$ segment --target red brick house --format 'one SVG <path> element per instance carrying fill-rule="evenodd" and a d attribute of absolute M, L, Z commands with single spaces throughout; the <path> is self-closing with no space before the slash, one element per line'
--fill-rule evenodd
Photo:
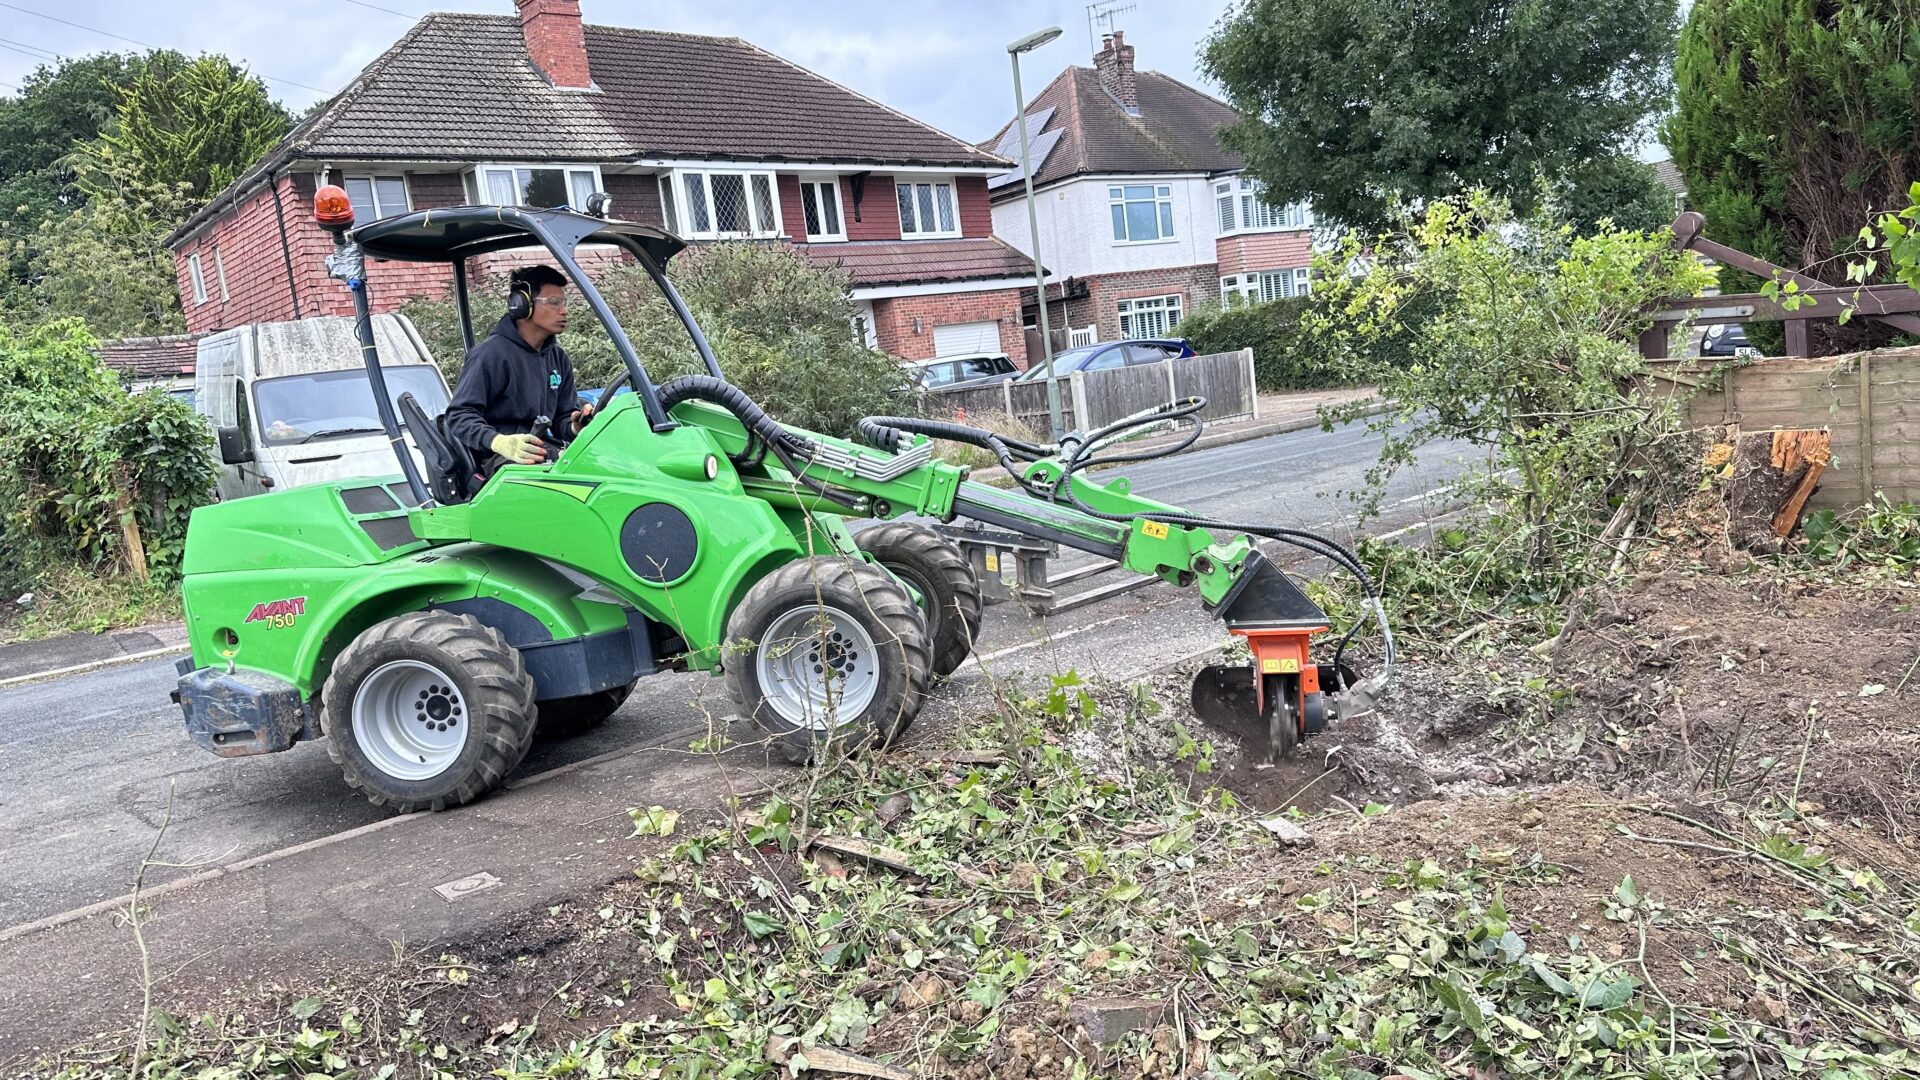
<path fill-rule="evenodd" d="M 351 310 L 348 295 L 322 268 L 331 240 L 311 221 L 311 196 L 321 182 L 344 184 L 362 221 L 401 212 L 464 204 L 582 205 L 596 189 L 612 195 L 616 217 L 662 225 L 690 240 L 759 239 L 792 244 L 818 262 L 847 268 L 870 343 L 906 360 L 998 347 L 1023 360 L 1020 282 L 1031 282 L 1031 263 L 993 235 L 987 181 L 1010 163 L 743 41 L 584 24 L 578 0 L 514 0 L 519 16 L 432 13 L 171 237 L 188 325 L 195 332 Z M 369 267 L 370 292 L 381 310 L 450 288 L 450 271 L 389 262 Z"/>
<path fill-rule="evenodd" d="M 1072 343 L 1170 335 L 1196 304 L 1230 298 L 1255 302 L 1307 291 L 1314 216 L 1307 205 L 1272 206 L 1253 180 L 1242 175 L 1245 161 L 1222 145 L 1217 132 L 1239 118 L 1227 104 L 1161 73 L 1134 69 L 1134 49 L 1118 31 L 1106 38 L 1092 68 L 1068 67 L 1028 104 L 1027 119 L 1042 256 L 1049 271 L 1049 319 L 1056 332 L 1068 327 Z M 989 144 L 1017 168 L 989 180 L 995 234 L 1025 253 L 1031 246 L 1017 125 L 1010 121 Z M 1025 290 L 1026 323 L 1038 321 L 1034 291 Z"/>

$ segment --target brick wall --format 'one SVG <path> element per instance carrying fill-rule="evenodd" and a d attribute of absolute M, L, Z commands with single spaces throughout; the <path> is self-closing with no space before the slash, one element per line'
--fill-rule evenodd
<path fill-rule="evenodd" d="M 664 213 L 657 176 L 649 174 L 612 174 L 602 171 L 602 184 L 605 191 L 614 201 L 613 216 L 627 221 L 664 227 Z"/>
<path fill-rule="evenodd" d="M 993 228 L 992 213 L 985 177 L 956 177 L 955 184 L 962 235 L 966 237 L 983 237 L 992 235 Z"/>
<path fill-rule="evenodd" d="M 797 174 L 780 173 L 775 175 L 776 193 L 783 225 L 782 235 L 793 240 L 804 241 L 806 227 L 799 178 Z M 847 199 L 843 192 L 843 205 Z"/>
<path fill-rule="evenodd" d="M 1295 231 L 1224 236 L 1216 240 L 1218 276 L 1232 276 L 1248 270 L 1259 271 L 1308 266 L 1312 259 L 1311 233 L 1303 231 Z"/>
<path fill-rule="evenodd" d="M 877 299 L 873 301 L 875 336 L 880 349 L 904 360 L 929 359 L 935 355 L 934 330 L 935 326 L 998 320 L 1001 349 L 1023 370 L 1026 362 L 1021 316 L 1021 290 L 1013 289 L 991 291 Z"/>
<path fill-rule="evenodd" d="M 1055 299 L 1050 303 L 1048 315 L 1056 331 L 1062 327 L 1061 318 L 1064 311 L 1067 328 L 1080 328 L 1092 323 L 1097 326 L 1099 341 L 1109 341 L 1121 338 L 1117 305 L 1121 299 L 1155 296 L 1180 295 L 1183 317 L 1199 304 L 1219 302 L 1219 273 L 1216 263 L 1091 276 L 1077 279 L 1087 284 L 1087 296 L 1065 301 Z M 1033 289 L 1022 290 L 1024 309 L 1033 309 Z"/>
<path fill-rule="evenodd" d="M 868 176 L 864 189 L 864 198 L 860 207 L 860 220 L 855 220 L 851 180 L 843 176 L 841 180 L 845 226 L 849 240 L 879 240 L 900 239 L 899 214 L 892 175 L 876 174 Z"/>

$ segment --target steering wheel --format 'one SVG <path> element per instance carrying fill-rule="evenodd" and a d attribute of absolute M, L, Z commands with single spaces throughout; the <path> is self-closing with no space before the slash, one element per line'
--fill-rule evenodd
<path fill-rule="evenodd" d="M 606 386 L 596 403 L 596 413 L 599 406 L 610 401 L 619 390 L 631 381 L 631 373 L 623 364 L 619 371 Z"/>

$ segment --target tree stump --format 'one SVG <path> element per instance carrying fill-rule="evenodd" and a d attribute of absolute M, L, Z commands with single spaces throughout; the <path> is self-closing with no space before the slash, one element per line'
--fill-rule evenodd
<path fill-rule="evenodd" d="M 1734 434 L 1730 473 L 1723 490 L 1728 514 L 1729 541 L 1733 546 L 1760 553 L 1779 553 L 1786 538 L 1796 527 L 1808 501 L 1831 458 L 1830 432 L 1822 428 Z"/>

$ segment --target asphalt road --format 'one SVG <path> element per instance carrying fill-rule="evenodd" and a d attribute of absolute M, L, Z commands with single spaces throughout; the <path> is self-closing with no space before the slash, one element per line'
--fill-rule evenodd
<path fill-rule="evenodd" d="M 163 821 L 170 822 L 156 859 L 173 865 L 152 870 L 149 882 L 190 872 L 180 867 L 225 864 L 381 819 L 387 815 L 345 787 L 321 743 L 299 745 L 283 754 L 241 759 L 218 759 L 191 744 L 167 695 L 174 681 L 173 663 L 162 659 L 0 691 L 0 908 L 0 929 L 124 894 Z M 1313 429 L 1123 468 L 1137 492 L 1220 518 L 1353 533 L 1351 507 L 1337 493 L 1357 488 L 1379 445 L 1358 429 L 1324 433 Z M 1028 619 L 1014 604 L 990 607 L 978 649 L 997 677 L 1045 672 L 1071 662 L 1092 674 L 1146 671 L 1160 655 L 1215 634 L 1188 593 L 1164 585 L 1045 620 Z M 619 748 L 639 745 L 731 712 L 719 679 L 671 674 L 643 680 L 621 712 L 595 731 L 572 740 L 537 744 L 515 775 L 527 776 Z M 1456 476 L 1472 459 L 1466 447 L 1430 447 L 1420 466 L 1397 477 L 1388 496 L 1388 511 L 1368 528 L 1381 534 L 1421 520 L 1441 509 L 1426 494 Z M 980 670 L 967 667 L 947 693 L 960 702 Z"/>

